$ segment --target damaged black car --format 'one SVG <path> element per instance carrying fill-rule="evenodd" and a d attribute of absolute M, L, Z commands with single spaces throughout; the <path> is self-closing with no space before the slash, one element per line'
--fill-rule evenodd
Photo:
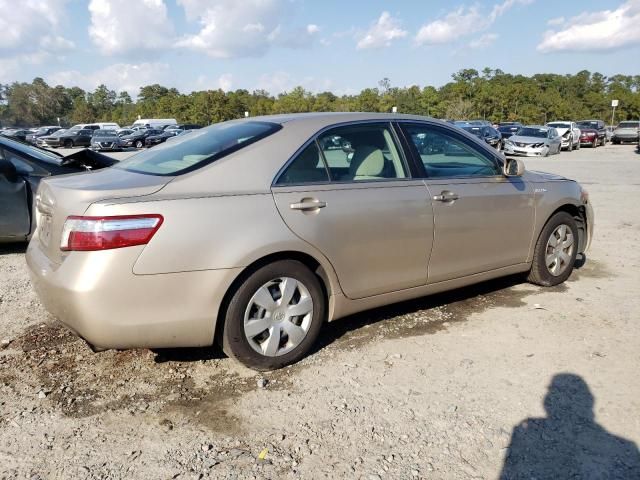
<path fill-rule="evenodd" d="M 34 204 L 34 199 L 40 180 L 49 176 L 82 172 L 88 172 L 108 167 L 117 162 L 111 158 L 87 149 L 82 150 L 67 156 L 63 156 L 55 152 L 32 146 L 0 136 L 0 242 L 19 242 L 28 240 L 35 229 L 36 220 Z"/>

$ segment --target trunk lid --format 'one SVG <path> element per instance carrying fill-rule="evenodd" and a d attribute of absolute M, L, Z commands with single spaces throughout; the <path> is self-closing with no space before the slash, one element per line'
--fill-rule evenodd
<path fill-rule="evenodd" d="M 107 199 L 130 198 L 150 195 L 158 191 L 174 178 L 169 177 L 139 174 L 120 169 L 106 168 L 96 172 L 92 172 L 50 177 L 41 181 L 36 198 L 36 202 L 38 233 L 38 240 L 41 244 L 42 249 L 52 262 L 59 263 L 63 260 L 65 253 L 60 250 L 60 243 L 63 226 L 67 217 L 71 215 L 83 215 L 87 209 L 92 203 Z"/>

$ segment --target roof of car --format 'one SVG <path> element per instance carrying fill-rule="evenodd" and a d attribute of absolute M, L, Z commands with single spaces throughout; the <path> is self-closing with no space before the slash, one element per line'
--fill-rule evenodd
<path fill-rule="evenodd" d="M 307 127 L 320 129 L 335 124 L 352 122 L 377 120 L 387 122 L 397 120 L 403 120 L 428 121 L 438 123 L 449 126 L 446 122 L 429 117 L 415 115 L 392 113 L 345 112 L 313 112 L 311 113 L 279 114 L 244 118 L 236 121 L 261 121 L 274 123 L 289 127 L 293 126 L 300 127 Z"/>

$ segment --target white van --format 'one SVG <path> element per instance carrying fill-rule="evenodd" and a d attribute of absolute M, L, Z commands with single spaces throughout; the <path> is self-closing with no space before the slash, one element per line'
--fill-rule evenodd
<path fill-rule="evenodd" d="M 177 123 L 176 119 L 140 119 L 135 121 L 132 125 L 132 127 L 141 126 L 139 127 L 158 128 L 162 128 L 169 125 L 176 125 Z"/>
<path fill-rule="evenodd" d="M 75 130 L 86 129 L 96 130 L 101 129 L 118 129 L 120 128 L 117 123 L 109 122 L 96 122 L 98 123 L 82 124 L 78 124 L 73 126 L 70 130 L 75 131 Z"/>

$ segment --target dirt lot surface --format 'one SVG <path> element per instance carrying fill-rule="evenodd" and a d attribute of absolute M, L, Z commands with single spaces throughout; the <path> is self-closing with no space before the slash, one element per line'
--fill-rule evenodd
<path fill-rule="evenodd" d="M 546 289 L 523 283 L 520 278 L 509 278 L 361 314 L 327 325 L 316 353 L 295 366 L 265 375 L 244 369 L 215 350 L 101 352 L 96 355 L 49 316 L 32 293 L 24 260 L 24 247 L 0 245 L 0 478 L 353 478 L 357 479 L 458 478 L 564 478 L 640 478 L 637 445 L 640 441 L 640 155 L 629 145 L 583 150 L 526 162 L 529 168 L 557 172 L 580 180 L 590 192 L 597 218 L 595 237 L 586 261 L 563 286 Z"/>

